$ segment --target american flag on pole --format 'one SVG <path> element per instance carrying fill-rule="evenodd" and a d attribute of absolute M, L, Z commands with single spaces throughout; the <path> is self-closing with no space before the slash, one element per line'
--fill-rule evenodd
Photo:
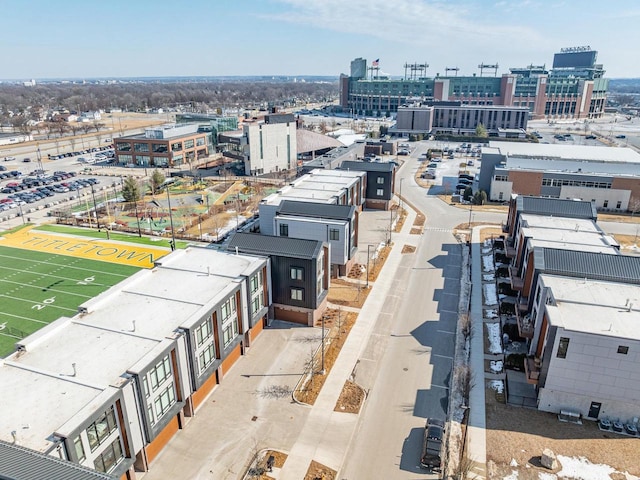
<path fill-rule="evenodd" d="M 379 59 L 377 59 L 372 62 L 372 67 L 378 67 L 379 65 Z"/>

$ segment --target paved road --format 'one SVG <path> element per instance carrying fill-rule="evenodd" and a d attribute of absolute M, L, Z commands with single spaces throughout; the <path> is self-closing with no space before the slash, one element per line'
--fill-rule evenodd
<path fill-rule="evenodd" d="M 388 314 L 379 321 L 356 371 L 356 381 L 370 392 L 341 475 L 343 479 L 375 478 L 400 479 L 431 477 L 418 466 L 424 424 L 427 417 L 445 417 L 447 408 L 458 303 L 460 268 L 460 247 L 452 234 L 452 227 L 468 220 L 467 211 L 448 206 L 433 196 L 429 197 L 424 189 L 415 184 L 413 177 L 417 168 L 417 162 L 414 155 L 400 170 L 397 181 L 403 178 L 403 196 L 428 215 L 428 223 L 416 254 L 404 258 L 395 280 L 397 294 L 395 305 L 387 305 Z M 499 221 L 505 218 L 503 214 L 479 214 L 482 220 Z"/>

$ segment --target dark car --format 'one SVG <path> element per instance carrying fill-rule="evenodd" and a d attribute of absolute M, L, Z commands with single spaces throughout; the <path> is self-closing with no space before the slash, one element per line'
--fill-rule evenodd
<path fill-rule="evenodd" d="M 23 162 L 28 163 L 32 162 L 31 161 L 31 159 L 27 157 L 26 156 L 23 160 Z"/>
<path fill-rule="evenodd" d="M 615 138 L 618 139 L 625 139 L 626 137 L 626 135 L 620 134 L 618 136 L 617 134 Z"/>
<path fill-rule="evenodd" d="M 442 467 L 442 461 L 441 457 L 442 453 L 442 445 L 445 429 L 445 421 L 438 419 L 429 418 L 426 423 L 423 442 L 423 446 L 420 459 L 420 466 L 433 472 L 440 472 Z"/>
<path fill-rule="evenodd" d="M 456 185 L 455 190 L 457 191 L 461 190 L 465 190 L 468 187 L 470 187 L 470 185 L 460 183 Z"/>
<path fill-rule="evenodd" d="M 585 138 L 588 140 L 595 140 L 597 137 L 594 135 L 587 135 Z"/>

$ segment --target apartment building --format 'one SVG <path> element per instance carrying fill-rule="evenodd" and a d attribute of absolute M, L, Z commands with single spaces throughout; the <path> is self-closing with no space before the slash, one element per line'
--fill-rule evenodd
<path fill-rule="evenodd" d="M 376 209 L 389 210 L 395 193 L 395 186 L 396 164 L 391 162 L 373 162 L 351 161 L 344 161 L 340 166 L 340 170 L 357 171 L 366 172 L 365 205 L 367 208 Z"/>

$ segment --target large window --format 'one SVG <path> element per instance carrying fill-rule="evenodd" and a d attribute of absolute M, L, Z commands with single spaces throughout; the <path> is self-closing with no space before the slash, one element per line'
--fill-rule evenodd
<path fill-rule="evenodd" d="M 337 229 L 332 228 L 330 229 L 329 230 L 329 240 L 336 241 L 340 240 L 339 235 L 339 230 Z"/>
<path fill-rule="evenodd" d="M 288 224 L 280 224 L 279 227 L 280 236 L 288 237 L 289 233 Z"/>
<path fill-rule="evenodd" d="M 82 444 L 82 440 L 80 436 L 77 436 L 74 440 L 74 445 L 75 453 L 79 464 L 80 463 L 86 458 L 86 457 L 84 448 Z"/>
<path fill-rule="evenodd" d="M 250 290 L 252 295 L 256 293 L 262 286 L 262 272 L 259 272 L 250 278 Z"/>
<path fill-rule="evenodd" d="M 185 140 L 184 143 L 184 149 L 190 149 L 194 147 L 194 140 L 192 139 L 188 140 Z"/>
<path fill-rule="evenodd" d="M 566 337 L 561 337 L 559 341 L 559 344 L 557 352 L 557 358 L 560 358 L 565 359 L 566 357 L 570 339 Z"/>
<path fill-rule="evenodd" d="M 168 152 L 168 148 L 166 144 L 153 144 L 152 147 L 153 152 L 156 153 L 164 153 Z"/>
<path fill-rule="evenodd" d="M 167 355 L 150 371 L 149 375 L 151 383 L 152 391 L 155 391 L 171 374 L 171 365 L 169 355 Z"/>
<path fill-rule="evenodd" d="M 119 153 L 118 158 L 120 164 L 125 164 L 125 165 L 133 163 L 133 156 L 131 155 L 124 155 L 120 154 Z"/>
<path fill-rule="evenodd" d="M 95 451 L 98 446 L 117 428 L 115 413 L 113 404 L 101 417 L 90 425 L 86 430 L 87 435 L 91 451 Z"/>
<path fill-rule="evenodd" d="M 377 189 L 376 191 L 376 195 L 382 197 L 384 194 L 384 190 L 382 189 Z"/>
<path fill-rule="evenodd" d="M 384 184 L 384 177 L 380 176 L 378 177 L 377 178 L 377 184 L 380 184 L 378 185 Z"/>
<path fill-rule="evenodd" d="M 120 439 L 118 436 L 94 461 L 94 466 L 97 471 L 106 473 L 111 471 L 123 457 L 123 451 L 120 443 Z"/>
<path fill-rule="evenodd" d="M 182 142 L 175 142 L 171 144 L 171 151 L 174 152 L 182 150 Z"/>
<path fill-rule="evenodd" d="M 229 345 L 238 334 L 238 326 L 236 312 L 236 300 L 234 295 L 225 302 L 221 307 L 222 321 L 223 344 L 225 348 Z"/>
<path fill-rule="evenodd" d="M 128 152 L 131 151 L 131 144 L 126 142 L 116 142 L 116 149 L 119 151 L 124 151 Z"/>
<path fill-rule="evenodd" d="M 149 152 L 149 144 L 147 143 L 134 143 L 134 151 L 137 152 Z"/>
<path fill-rule="evenodd" d="M 200 137 L 196 139 L 196 145 L 199 146 L 204 146 L 205 144 L 205 139 L 204 137 Z"/>
<path fill-rule="evenodd" d="M 303 289 L 297 288 L 291 288 L 290 295 L 291 293 L 291 299 L 294 300 L 302 301 L 303 299 Z"/>
<path fill-rule="evenodd" d="M 197 327 L 194 332 L 195 340 L 198 347 L 202 346 L 205 341 L 209 339 L 212 335 L 212 322 L 210 318 L 208 318 Z"/>
<path fill-rule="evenodd" d="M 215 347 L 213 343 L 210 343 L 199 355 L 199 366 L 200 372 L 204 371 L 215 359 Z"/>
<path fill-rule="evenodd" d="M 303 280 L 303 275 L 304 271 L 303 268 L 299 267 L 291 267 L 290 270 L 290 278 L 293 280 Z"/>
<path fill-rule="evenodd" d="M 176 401 L 175 397 L 174 388 L 173 382 L 157 396 L 154 402 L 156 416 L 158 419 L 168 412 L 171 407 Z"/>

